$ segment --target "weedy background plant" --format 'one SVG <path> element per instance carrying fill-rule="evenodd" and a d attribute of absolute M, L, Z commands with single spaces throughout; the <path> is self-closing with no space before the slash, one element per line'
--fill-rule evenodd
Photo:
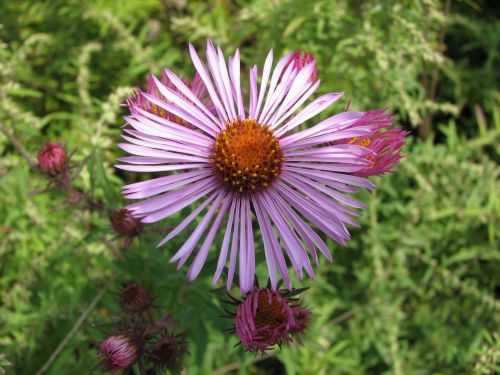
<path fill-rule="evenodd" d="M 500 266 L 498 223 L 500 219 L 498 148 L 500 137 L 499 49 L 500 31 L 498 8 L 485 2 L 439 1 L 316 1 L 312 3 L 288 0 L 239 2 L 221 1 L 88 1 L 3 1 L 0 6 L 0 270 L 0 373 L 30 374 L 34 373 L 73 374 L 77 368 L 85 374 L 99 362 L 98 347 L 114 323 L 112 317 L 118 312 L 113 292 L 130 279 L 153 283 L 158 303 L 179 320 L 179 330 L 187 331 L 190 355 L 185 360 L 187 374 L 259 373 L 322 374 L 392 373 L 396 374 L 461 373 L 491 374 L 500 371 L 498 342 Z M 154 249 L 169 224 L 174 225 L 188 210 L 170 221 L 145 229 L 123 249 L 124 237 L 114 233 L 108 215 L 124 206 L 118 191 L 134 176 L 111 168 L 121 154 L 116 147 L 123 122 L 121 104 L 136 86 L 144 86 L 147 73 L 158 74 L 165 65 L 189 75 L 185 46 L 188 41 L 203 48 L 207 36 L 228 50 L 241 45 L 245 66 L 262 61 L 271 46 L 278 55 L 291 50 L 309 51 L 316 57 L 323 88 L 344 91 L 352 100 L 351 109 L 389 107 L 414 134 L 405 151 L 412 155 L 401 163 L 398 173 L 379 179 L 377 192 L 362 199 L 370 205 L 347 250 L 328 243 L 333 248 L 334 264 L 321 263 L 314 286 L 304 294 L 304 307 L 313 311 L 309 331 L 298 342 L 262 358 L 245 353 L 241 347 L 231 349 L 239 340 L 224 333 L 231 323 L 220 318 L 221 295 L 207 292 L 217 260 L 211 257 L 195 285 L 185 285 L 185 271 L 178 271 L 167 260 L 186 238 L 175 238 L 166 250 Z M 63 142 L 70 157 L 72 186 L 90 199 L 70 204 L 66 194 L 35 169 L 37 152 L 47 140 Z M 344 109 L 345 101 L 331 111 Z"/>

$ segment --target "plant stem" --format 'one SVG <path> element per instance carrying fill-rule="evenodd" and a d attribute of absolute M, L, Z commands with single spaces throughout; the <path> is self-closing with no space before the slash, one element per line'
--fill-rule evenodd
<path fill-rule="evenodd" d="M 99 301 L 104 295 L 111 285 L 113 281 L 109 281 L 94 298 L 86 309 L 82 313 L 72 328 L 60 343 L 54 351 L 47 361 L 38 371 L 35 375 L 40 375 L 46 372 L 54 361 L 65 347 L 70 340 L 76 333 Z"/>
<path fill-rule="evenodd" d="M 12 144 L 17 150 L 26 160 L 28 164 L 31 169 L 36 169 L 37 165 L 32 156 L 26 149 L 23 145 L 11 131 L 0 121 L 0 130 Z"/>

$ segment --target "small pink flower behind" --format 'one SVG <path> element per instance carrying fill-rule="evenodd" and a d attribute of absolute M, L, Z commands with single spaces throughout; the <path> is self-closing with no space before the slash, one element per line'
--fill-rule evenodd
<path fill-rule="evenodd" d="M 68 168 L 69 164 L 69 159 L 65 149 L 61 144 L 57 143 L 47 142 L 39 151 L 37 156 L 40 169 L 45 175 L 53 177 L 65 174 Z"/>
<path fill-rule="evenodd" d="M 303 52 L 298 50 L 292 52 L 291 58 L 285 67 L 284 72 L 288 66 L 293 63 L 298 71 L 302 70 L 305 67 L 309 64 L 316 61 L 315 60 L 312 54 L 307 52 Z M 316 82 L 318 73 L 316 67 L 314 67 L 309 78 L 309 82 Z"/>
<path fill-rule="evenodd" d="M 242 344 L 248 351 L 265 353 L 276 345 L 288 344 L 292 340 L 292 335 L 303 331 L 308 326 L 310 311 L 298 306 L 298 299 L 292 297 L 298 291 L 278 290 L 277 291 L 267 288 L 255 288 L 251 293 L 247 294 L 243 301 L 238 304 L 235 316 L 235 324 L 234 331 L 240 339 Z"/>
<path fill-rule="evenodd" d="M 128 98 L 127 103 L 130 107 L 134 105 L 164 119 L 176 124 L 182 125 L 192 129 L 196 128 L 187 121 L 157 105 L 152 103 L 145 98 L 142 91 L 138 90 L 133 97 Z M 199 75 L 197 73 L 191 81 L 187 79 L 182 79 L 183 84 L 190 89 L 197 98 L 208 105 L 208 98 L 206 89 Z M 167 103 L 168 101 L 159 91 L 153 79 L 153 76 L 149 76 L 147 82 L 147 87 L 145 93 L 150 95 Z M 160 82 L 166 87 L 175 92 L 186 100 L 190 100 L 183 95 L 181 91 L 177 89 L 167 75 L 165 70 L 163 71 L 160 78 Z"/>
<path fill-rule="evenodd" d="M 122 288 L 119 293 L 119 301 L 120 305 L 125 312 L 130 313 L 142 313 L 150 310 L 153 306 L 154 298 L 150 291 L 141 285 L 135 282 L 127 282 Z"/>
<path fill-rule="evenodd" d="M 407 131 L 403 131 L 401 127 L 390 128 L 394 125 L 394 117 L 389 113 L 384 110 L 370 110 L 352 126 L 353 128 L 360 127 L 371 127 L 371 133 L 363 136 L 355 137 L 337 142 L 335 144 L 350 144 L 365 147 L 373 153 L 365 158 L 372 162 L 372 163 L 363 169 L 352 174 L 362 177 L 367 177 L 376 175 L 380 175 L 387 172 L 391 173 L 395 172 L 394 168 L 398 165 L 400 160 L 405 156 L 401 154 L 401 149 L 405 143 L 405 137 L 411 132 Z"/>
<path fill-rule="evenodd" d="M 102 358 L 107 369 L 114 373 L 125 369 L 135 363 L 138 358 L 139 350 L 136 344 L 127 336 L 123 334 L 118 334 L 120 335 L 111 336 L 102 342 L 100 346 Z"/>

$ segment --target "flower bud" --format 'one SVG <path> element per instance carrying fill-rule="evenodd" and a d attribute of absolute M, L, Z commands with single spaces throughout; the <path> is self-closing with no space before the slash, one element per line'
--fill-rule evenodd
<path fill-rule="evenodd" d="M 141 313 L 149 310 L 153 305 L 154 298 L 150 291 L 145 288 L 137 283 L 133 282 L 129 282 L 123 286 L 119 293 L 119 302 L 122 308 L 125 312 L 134 313 Z"/>
<path fill-rule="evenodd" d="M 166 332 L 154 345 L 150 352 L 149 358 L 156 368 L 165 370 L 168 369 L 172 370 L 179 367 L 183 354 L 188 353 L 187 344 L 182 334 L 180 335 L 174 336 Z"/>
<path fill-rule="evenodd" d="M 45 174 L 53 177 L 64 173 L 67 169 L 69 165 L 69 159 L 65 149 L 61 144 L 55 143 L 47 142 L 39 151 L 37 156 L 40 169 Z"/>
<path fill-rule="evenodd" d="M 122 334 L 118 335 L 112 336 L 102 342 L 100 346 L 100 350 L 105 366 L 113 373 L 126 369 L 137 361 L 139 353 L 139 349 L 128 336 Z"/>
<path fill-rule="evenodd" d="M 110 214 L 110 218 L 113 229 L 120 235 L 129 237 L 133 237 L 139 234 L 142 229 L 142 224 L 139 219 L 135 218 L 131 213 L 131 212 L 125 209 L 117 211 L 112 211 Z"/>
<path fill-rule="evenodd" d="M 240 339 L 243 345 L 248 351 L 265 353 L 277 345 L 279 346 L 292 340 L 293 335 L 303 332 L 309 326 L 309 319 L 311 312 L 304 308 L 300 307 L 300 301 L 295 296 L 304 290 L 296 289 L 291 291 L 285 290 L 273 290 L 269 288 L 259 288 L 255 286 L 252 292 L 246 295 L 242 302 L 229 295 L 231 301 L 226 301 L 227 303 L 238 306 L 235 314 L 225 310 L 231 316 L 235 318 L 235 324 L 231 332 L 235 333 Z"/>

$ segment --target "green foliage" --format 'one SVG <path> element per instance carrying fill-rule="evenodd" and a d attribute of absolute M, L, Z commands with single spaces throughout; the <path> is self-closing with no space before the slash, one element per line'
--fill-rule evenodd
<path fill-rule="evenodd" d="M 152 282 L 160 304 L 179 320 L 179 328 L 188 332 L 191 354 L 186 360 L 187 374 L 260 374 L 286 372 L 290 374 L 425 374 L 498 373 L 500 310 L 500 264 L 498 223 L 500 219 L 499 181 L 500 101 L 498 68 L 499 22 L 483 2 L 454 2 L 450 10 L 440 1 L 298 1 L 294 0 L 212 1 L 5 1 L 0 4 L 0 121 L 33 156 L 45 140 L 62 140 L 72 153 L 72 174 L 76 187 L 89 193 L 92 200 L 103 202 L 105 207 L 89 210 L 84 203 L 69 204 L 63 194 L 29 166 L 7 137 L 0 135 L 0 371 L 31 375 L 41 369 L 62 342 L 58 353 L 46 368 L 48 374 L 87 373 L 98 364 L 97 348 L 118 313 L 113 294 L 124 280 Z M 277 56 L 291 49 L 308 50 L 317 58 L 322 91 L 345 91 L 354 108 L 390 107 L 408 130 L 423 125 L 431 116 L 431 135 L 424 140 L 412 137 L 398 173 L 377 179 L 378 192 L 363 196 L 369 207 L 347 250 L 330 243 L 335 263 L 321 262 L 315 282 L 306 281 L 305 305 L 314 312 L 311 330 L 296 343 L 263 359 L 243 352 L 236 339 L 223 332 L 232 324 L 220 317 L 220 289 L 210 293 L 211 274 L 218 258 L 213 250 L 200 277 L 192 284 L 185 283 L 185 270 L 178 271 L 168 260 L 186 237 L 180 236 L 159 250 L 154 247 L 168 229 L 180 220 L 189 210 L 150 227 L 129 249 L 120 250 L 104 209 L 124 206 L 119 193 L 122 184 L 132 182 L 136 174 L 120 172 L 111 167 L 117 157 L 123 102 L 136 86 L 144 85 L 146 75 L 167 66 L 186 74 L 193 74 L 185 48 L 188 41 L 202 48 L 208 36 L 227 48 L 241 47 L 244 67 L 262 62 L 271 47 Z M 263 280 L 266 271 L 261 263 L 258 272 Z M 437 89 L 433 94 L 432 81 L 437 73 Z"/>

